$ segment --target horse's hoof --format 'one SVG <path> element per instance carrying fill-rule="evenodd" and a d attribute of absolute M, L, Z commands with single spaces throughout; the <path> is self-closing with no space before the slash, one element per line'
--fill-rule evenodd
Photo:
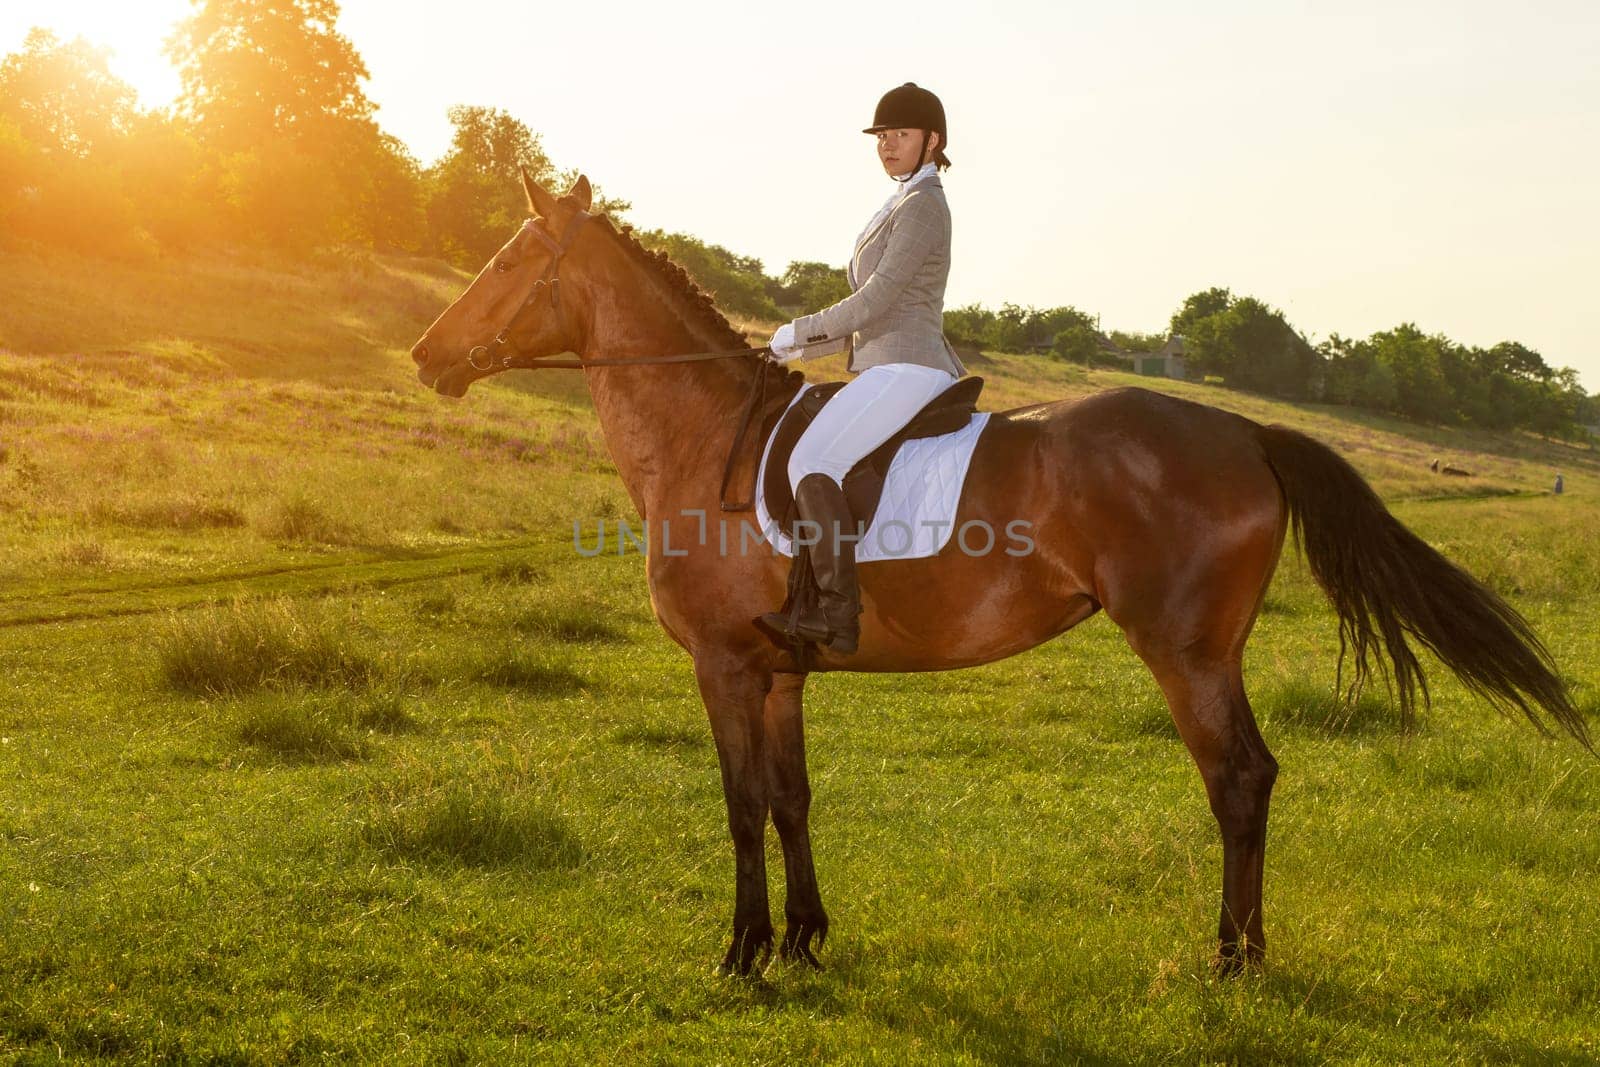
<path fill-rule="evenodd" d="M 1260 944 L 1243 943 L 1220 943 L 1216 956 L 1212 960 L 1211 966 L 1213 973 L 1222 978 L 1236 978 L 1250 972 L 1260 972 L 1264 963 L 1264 948 Z"/>
<path fill-rule="evenodd" d="M 718 977 L 749 977 L 753 973 L 764 971 L 771 958 L 773 945 L 773 933 L 769 930 L 763 935 L 750 935 L 736 936 L 717 970 Z"/>
<path fill-rule="evenodd" d="M 780 958 L 786 963 L 804 962 L 817 971 L 822 971 L 824 968 L 810 947 L 803 944 L 797 944 L 792 946 L 785 946 L 780 952 Z"/>
<path fill-rule="evenodd" d="M 818 971 L 824 969 L 811 948 L 813 937 L 819 949 L 825 940 L 829 921 L 824 914 L 819 920 L 790 921 L 780 946 L 780 958 L 787 962 L 803 961 Z"/>

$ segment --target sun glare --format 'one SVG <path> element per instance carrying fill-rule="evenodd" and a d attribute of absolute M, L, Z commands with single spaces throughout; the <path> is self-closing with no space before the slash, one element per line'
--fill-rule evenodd
<path fill-rule="evenodd" d="M 0 5 L 0 52 L 8 53 L 20 48 L 29 30 L 37 26 L 51 31 L 64 42 L 80 36 L 92 44 L 111 49 L 109 64 L 112 72 L 136 91 L 139 105 L 146 108 L 166 107 L 179 93 L 179 76 L 161 48 L 177 22 L 189 14 L 191 7 L 187 0 L 143 0 L 132 4 L 115 0 L 56 0 L 50 4 L 34 3 Z"/>
<path fill-rule="evenodd" d="M 834 262 L 850 251 L 857 216 L 888 194 L 860 121 L 886 86 L 913 77 L 946 100 L 955 168 L 945 179 L 960 220 L 954 232 L 948 303 L 1089 308 L 1115 328 L 1163 329 L 1182 296 L 1217 284 L 1269 300 L 1312 337 L 1363 335 L 1409 322 L 1483 348 L 1514 337 L 1600 385 L 1600 359 L 1588 314 L 1600 228 L 1590 189 L 1600 158 L 1591 130 L 1600 101 L 1592 59 L 1600 33 L 1594 0 L 1555 0 L 1542 15 L 1463 14 L 1448 0 L 1313 13 L 1247 0 L 1079 5 L 1010 0 L 1002 17 L 959 15 L 906 21 L 898 6 L 817 0 L 808 17 L 851 28 L 801 79 L 754 76 L 738 64 L 793 35 L 789 8 L 722 0 L 677 4 L 530 5 L 509 0 L 348 0 L 294 5 L 264 0 L 0 0 L 0 58 L 20 54 L 31 29 L 106 50 L 109 72 L 132 90 L 138 110 L 171 109 L 183 87 L 164 45 L 195 11 L 337 13 L 330 32 L 350 54 L 341 93 L 421 167 L 437 166 L 453 148 L 452 108 L 489 109 L 525 126 L 557 168 L 581 167 L 607 195 L 629 200 L 635 225 L 694 235 L 780 269 L 787 262 Z M 267 46 L 210 87 L 196 84 L 188 124 L 209 99 L 232 108 L 239 129 L 260 121 L 248 102 L 273 99 L 300 59 Z M 240 136 L 262 168 L 290 165 L 288 140 Z M 773 129 L 806 144 L 796 158 L 751 149 L 749 131 Z M 277 214 L 290 215 L 307 203 L 290 197 Z M 886 59 L 880 40 L 902 42 Z"/>

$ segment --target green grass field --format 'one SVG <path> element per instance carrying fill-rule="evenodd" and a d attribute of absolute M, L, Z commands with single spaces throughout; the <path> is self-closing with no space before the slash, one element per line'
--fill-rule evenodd
<path fill-rule="evenodd" d="M 1103 616 L 1034 652 L 981 669 L 938 675 L 814 677 L 806 689 L 818 872 L 833 924 L 820 972 L 778 964 L 754 981 L 715 978 L 731 916 L 733 867 L 715 755 L 686 657 L 653 623 L 639 555 L 578 557 L 570 523 L 632 514 L 578 375 L 505 375 L 452 404 L 417 386 L 405 350 L 465 279 L 425 260 L 348 258 L 302 265 L 223 259 L 135 266 L 7 254 L 0 259 L 0 589 L 0 1053 L 14 1061 L 781 1062 L 1592 1062 L 1600 1058 L 1600 761 L 1477 704 L 1436 669 L 1434 705 L 1407 734 L 1381 692 L 1345 709 L 1331 701 L 1338 641 L 1334 620 L 1300 562 L 1286 556 L 1250 646 L 1246 682 L 1280 771 L 1267 856 L 1268 968 L 1236 982 L 1210 974 L 1222 852 L 1203 791 L 1151 678 Z M 1162 389 L 1310 431 L 1352 459 L 1411 527 L 1506 596 L 1534 622 L 1600 730 L 1600 461 L 1592 451 L 1164 382 Z M 981 363 L 989 410 L 1134 382 L 1132 377 L 997 355 Z M 1471 480 L 1430 475 L 1434 456 L 1474 471 Z M 781 861 L 771 838 L 774 910 L 781 908 Z"/>

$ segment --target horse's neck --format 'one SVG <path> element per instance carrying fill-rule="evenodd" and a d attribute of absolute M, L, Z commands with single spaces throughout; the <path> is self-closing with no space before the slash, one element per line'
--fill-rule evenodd
<path fill-rule="evenodd" d="M 753 360 L 734 359 L 647 366 L 597 367 L 584 371 L 612 457 L 638 511 L 646 519 L 681 506 L 716 508 L 716 492 L 754 371 Z M 658 356 L 730 349 L 730 340 L 707 327 L 691 326 L 655 300 L 647 298 L 598 307 L 583 356 L 596 359 Z"/>

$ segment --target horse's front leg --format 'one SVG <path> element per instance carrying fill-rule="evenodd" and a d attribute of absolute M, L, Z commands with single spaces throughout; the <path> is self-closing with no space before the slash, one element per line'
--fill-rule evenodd
<path fill-rule="evenodd" d="M 767 778 L 764 762 L 763 711 L 773 675 L 756 657 L 718 650 L 697 653 L 694 668 L 715 738 L 736 859 L 736 890 L 732 942 L 718 971 L 723 974 L 749 975 L 759 956 L 763 966 L 771 951 L 774 938 L 768 903 L 764 848 L 764 835 L 768 812 Z"/>
<path fill-rule="evenodd" d="M 806 765 L 802 703 L 805 675 L 777 674 L 766 700 L 764 737 L 771 813 L 783 847 L 786 877 L 786 930 L 779 949 L 785 960 L 801 959 L 820 968 L 811 946 L 814 939 L 819 948 L 825 939 L 829 923 L 817 887 L 808 828 L 808 815 L 811 797 Z"/>

